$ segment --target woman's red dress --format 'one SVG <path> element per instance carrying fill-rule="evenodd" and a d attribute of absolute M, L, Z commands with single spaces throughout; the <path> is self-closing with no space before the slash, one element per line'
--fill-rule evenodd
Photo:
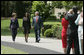
<path fill-rule="evenodd" d="M 63 26 L 61 35 L 62 37 L 62 44 L 63 48 L 66 48 L 67 46 L 67 28 L 69 23 L 68 22 L 65 18 L 62 18 L 62 28 Z M 73 43 L 72 45 L 72 49 L 74 47 Z"/>

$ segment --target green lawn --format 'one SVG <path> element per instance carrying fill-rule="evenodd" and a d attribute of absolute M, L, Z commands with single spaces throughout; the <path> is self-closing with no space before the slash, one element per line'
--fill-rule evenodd
<path fill-rule="evenodd" d="M 48 21 L 43 23 L 45 24 L 43 25 L 48 25 L 46 24 L 52 25 L 57 24 L 61 24 L 61 22 L 53 21 Z"/>
<path fill-rule="evenodd" d="M 11 32 L 9 27 L 10 23 L 10 20 L 8 19 L 4 20 L 1 20 L 1 35 L 6 36 L 11 36 Z M 22 26 L 22 19 L 18 19 L 19 24 L 19 28 L 17 36 L 24 36 Z M 34 37 L 35 36 L 34 31 L 34 29 L 31 29 L 29 36 L 32 37 Z"/>
<path fill-rule="evenodd" d="M 9 28 L 10 22 L 10 20 L 8 19 L 5 20 L 1 19 L 1 35 L 6 36 L 11 36 L 11 32 Z M 17 36 L 24 36 L 22 26 L 22 19 L 18 19 L 19 24 L 19 28 Z M 44 22 L 44 25 L 51 24 L 49 25 L 58 24 L 62 24 L 60 22 L 52 21 L 47 21 L 49 22 Z M 34 37 L 35 36 L 34 31 L 34 29 L 31 29 L 30 32 L 29 36 L 32 37 Z M 42 38 L 42 33 L 41 36 Z"/>
<path fill-rule="evenodd" d="M 29 54 L 27 53 L 26 53 L 17 49 L 16 49 L 9 47 L 1 45 L 1 54 Z"/>

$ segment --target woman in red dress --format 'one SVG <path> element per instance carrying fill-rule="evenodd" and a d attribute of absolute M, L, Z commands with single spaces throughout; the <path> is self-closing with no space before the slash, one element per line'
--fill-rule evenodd
<path fill-rule="evenodd" d="M 66 53 L 67 41 L 67 28 L 69 23 L 68 22 L 65 18 L 62 18 L 62 28 L 63 26 L 61 35 L 62 37 L 62 45 L 65 55 Z M 72 50 L 74 54 L 74 45 L 72 43 Z M 65 14 L 64 15 L 65 17 Z"/>

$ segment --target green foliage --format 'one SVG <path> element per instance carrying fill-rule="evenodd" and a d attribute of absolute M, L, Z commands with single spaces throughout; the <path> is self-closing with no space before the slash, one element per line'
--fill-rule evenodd
<path fill-rule="evenodd" d="M 45 24 L 43 25 L 51 25 L 62 24 L 60 22 L 56 21 L 47 21 L 43 23 Z"/>
<path fill-rule="evenodd" d="M 44 32 L 48 29 L 49 29 L 53 26 L 51 25 L 47 24 L 49 25 L 44 25 L 44 29 L 42 29 L 42 34 L 44 37 Z"/>
<path fill-rule="evenodd" d="M 15 10 L 17 14 L 17 17 L 23 17 L 25 12 L 24 6 L 22 1 L 16 1 L 16 5 L 15 3 L 16 9 Z"/>
<path fill-rule="evenodd" d="M 10 8 L 9 5 L 10 7 L 10 2 L 8 1 L 1 1 L 1 16 L 6 17 L 8 17 L 10 14 L 10 10 L 9 12 Z"/>
<path fill-rule="evenodd" d="M 52 28 L 53 36 L 57 38 L 61 38 L 61 33 L 62 29 L 61 25 L 57 24 L 58 25 L 53 25 Z"/>
<path fill-rule="evenodd" d="M 32 1 L 23 1 L 23 5 L 24 5 L 25 12 L 27 12 L 31 13 L 32 9 Z"/>
<path fill-rule="evenodd" d="M 80 11 L 83 6 L 83 1 L 63 1 L 62 3 L 66 10 L 68 10 L 72 8 L 74 6 L 78 6 Z"/>
<path fill-rule="evenodd" d="M 61 24 L 57 24 L 55 25 L 51 25 L 53 26 L 45 30 L 44 35 L 46 37 L 54 37 L 60 39 L 61 39 L 61 34 L 62 28 Z"/>
<path fill-rule="evenodd" d="M 43 12 L 44 4 L 45 6 L 44 2 L 38 1 L 33 1 L 32 8 L 32 13 L 34 13 L 36 11 Z"/>
<path fill-rule="evenodd" d="M 40 15 L 41 17 L 42 15 L 43 21 L 49 17 L 51 13 L 50 11 L 52 8 L 51 9 L 52 5 L 51 7 L 50 5 L 45 3 L 45 1 L 33 1 L 32 6 L 32 14 L 35 14 L 35 11 L 39 11 Z"/>
<path fill-rule="evenodd" d="M 52 1 L 52 7 L 61 8 L 59 9 L 63 8 L 62 1 Z"/>
<path fill-rule="evenodd" d="M 31 12 L 31 10 L 32 2 L 30 1 L 1 1 L 1 16 L 4 17 L 11 17 L 12 12 L 16 12 L 18 17 L 23 17 L 25 12 Z"/>
<path fill-rule="evenodd" d="M 59 9 L 64 8 L 67 10 L 67 11 L 73 7 L 74 6 L 78 6 L 80 10 L 81 10 L 81 9 L 83 6 L 83 1 L 53 1 L 52 3 L 52 7 L 61 8 Z"/>
<path fill-rule="evenodd" d="M 56 33 L 57 35 L 55 36 L 59 39 L 61 39 L 61 34 L 62 28 L 63 27 L 59 26 L 57 32 Z"/>
<path fill-rule="evenodd" d="M 44 32 L 47 32 L 45 31 L 49 32 L 47 30 L 47 29 L 51 29 L 52 31 L 52 35 L 53 33 L 52 37 L 55 37 L 61 39 L 61 35 L 62 27 L 60 22 L 56 22 L 52 21 L 54 22 L 44 22 L 44 30 L 42 30 L 44 34 L 44 36 L 49 35 L 51 34 L 49 34 L 50 32 L 48 34 Z"/>
<path fill-rule="evenodd" d="M 41 16 L 44 18 L 43 20 L 47 19 L 52 13 L 52 9 L 55 7 L 58 8 L 62 9 L 60 8 L 65 8 L 67 11 L 73 7 L 74 5 L 78 6 L 80 10 L 81 10 L 81 9 L 83 6 L 83 1 L 1 1 L 1 16 L 3 17 L 7 17 L 11 16 L 12 12 L 16 12 L 17 14 L 17 16 L 22 17 L 24 16 L 22 15 L 26 12 L 29 12 L 33 14 L 34 14 L 35 11 L 39 11 Z M 48 5 L 47 2 L 51 2 L 51 4 L 49 3 Z"/>
<path fill-rule="evenodd" d="M 44 36 L 49 37 L 53 37 L 52 29 L 48 29 L 44 32 Z"/>
<path fill-rule="evenodd" d="M 44 22 L 44 29 L 42 29 L 42 34 L 44 37 L 44 32 L 48 29 L 52 28 L 53 24 L 54 25 L 60 24 L 58 25 L 62 24 L 60 22 L 52 21 L 47 21 L 49 22 Z"/>
<path fill-rule="evenodd" d="M 53 25 L 52 28 L 53 36 L 57 37 L 56 36 L 56 32 L 58 27 L 58 25 Z"/>
<path fill-rule="evenodd" d="M 55 15 L 51 15 L 46 19 L 44 20 L 46 21 L 56 21 L 57 20 Z"/>

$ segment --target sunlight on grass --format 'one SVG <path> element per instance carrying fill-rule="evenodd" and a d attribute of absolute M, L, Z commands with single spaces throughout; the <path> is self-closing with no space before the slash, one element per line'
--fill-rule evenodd
<path fill-rule="evenodd" d="M 4 20 L 6 19 L 2 20 L 1 18 L 1 35 L 6 36 L 11 36 L 11 31 L 9 27 L 10 25 L 10 19 L 8 19 Z M 19 26 L 19 30 L 17 32 L 17 36 L 24 36 L 23 32 L 22 25 L 23 20 L 22 19 L 18 19 Z M 42 24 L 46 25 L 50 24 L 49 25 L 57 24 L 61 24 L 61 22 L 53 21 L 49 21 L 45 22 Z M 31 29 L 30 32 L 29 37 L 35 37 L 34 29 Z M 42 37 L 42 34 L 41 35 Z"/>
<path fill-rule="evenodd" d="M 58 24 L 62 24 L 59 22 L 54 22 L 56 21 L 52 22 L 44 22 L 44 25 L 50 24 L 48 25 Z"/>
<path fill-rule="evenodd" d="M 9 47 L 8 47 L 1 45 L 1 54 L 29 54 L 27 53 L 26 53 L 17 49 L 16 49 Z"/>

